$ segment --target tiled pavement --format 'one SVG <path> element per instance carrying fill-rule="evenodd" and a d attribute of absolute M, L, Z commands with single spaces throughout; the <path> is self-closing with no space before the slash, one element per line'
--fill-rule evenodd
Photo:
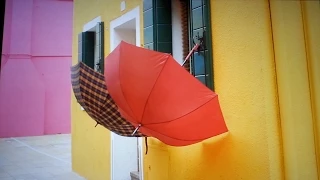
<path fill-rule="evenodd" d="M 6 138 L 0 138 L 0 180 L 85 180 L 71 170 L 71 138 L 69 134 L 67 135 L 56 135 L 32 137 Z"/>

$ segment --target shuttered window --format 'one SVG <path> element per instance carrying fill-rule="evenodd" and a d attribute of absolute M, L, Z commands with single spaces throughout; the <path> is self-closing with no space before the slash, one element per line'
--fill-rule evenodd
<path fill-rule="evenodd" d="M 195 44 L 202 42 L 200 47 L 197 52 L 194 53 L 184 66 L 188 71 L 209 88 L 214 89 L 213 84 L 213 65 L 212 48 L 211 31 L 210 8 L 210 0 L 179 0 L 181 12 L 181 19 L 183 50 L 182 54 L 185 58 Z M 168 0 L 144 0 L 144 7 L 143 11 L 144 19 L 144 47 L 150 49 L 162 52 L 172 53 L 172 44 L 171 7 L 171 2 Z"/>
<path fill-rule="evenodd" d="M 210 0 L 190 0 L 189 3 L 189 34 L 191 49 L 194 43 L 199 43 L 202 41 L 201 45 L 198 51 L 191 56 L 191 73 L 199 80 L 209 88 L 213 89 L 213 67 L 212 48 L 211 31 L 210 8 Z"/>
<path fill-rule="evenodd" d="M 184 0 L 179 0 L 180 6 L 180 18 L 181 22 L 182 38 L 182 54 L 185 59 L 189 53 L 190 49 L 189 45 L 190 41 L 189 34 L 189 5 L 188 1 Z M 184 65 L 184 68 L 188 71 L 190 72 L 190 61 L 186 61 Z"/>
<path fill-rule="evenodd" d="M 78 61 L 82 62 L 89 66 L 89 67 L 94 68 L 94 43 L 95 33 L 93 32 L 83 32 L 78 35 Z"/>
<path fill-rule="evenodd" d="M 149 49 L 167 53 L 172 53 L 172 37 L 171 14 L 171 0 L 144 0 L 144 6 L 143 10 L 144 20 L 144 47 Z"/>
<path fill-rule="evenodd" d="M 95 48 L 96 52 L 95 57 L 95 70 L 96 70 L 101 73 L 104 73 L 104 24 L 103 22 L 99 22 L 96 26 L 96 30 L 95 35 L 96 33 L 96 39 L 95 43 L 96 47 Z"/>
<path fill-rule="evenodd" d="M 103 74 L 104 62 L 104 26 L 103 22 L 99 22 L 92 30 L 80 33 L 78 36 L 78 61 L 80 61 L 84 63 L 93 69 Z"/>

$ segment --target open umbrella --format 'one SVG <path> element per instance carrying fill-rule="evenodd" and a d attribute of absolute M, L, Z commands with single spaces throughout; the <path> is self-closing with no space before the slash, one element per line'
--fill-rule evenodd
<path fill-rule="evenodd" d="M 71 75 L 72 87 L 76 98 L 78 103 L 82 106 L 89 116 L 93 119 L 99 124 L 113 132 L 119 135 L 123 136 L 132 137 L 132 133 L 135 129 L 135 127 L 123 118 L 121 116 L 116 105 L 110 95 L 105 84 L 104 75 L 97 72 L 92 69 L 81 62 L 71 67 Z M 137 133 L 133 136 L 138 137 L 145 136 L 141 133 Z"/>
<path fill-rule="evenodd" d="M 191 75 L 175 61 L 171 55 L 142 48 L 126 43 L 122 41 L 105 59 L 105 80 L 110 94 L 117 105 L 122 116 L 134 125 L 139 132 L 157 138 L 168 145 L 177 146 L 182 146 L 197 143 L 206 139 L 228 131 L 221 111 L 217 95 Z"/>

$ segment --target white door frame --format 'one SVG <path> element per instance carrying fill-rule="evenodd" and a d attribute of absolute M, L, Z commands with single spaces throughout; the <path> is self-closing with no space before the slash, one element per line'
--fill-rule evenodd
<path fill-rule="evenodd" d="M 136 28 L 135 26 L 136 34 L 136 46 L 140 46 L 141 41 L 140 36 L 141 31 L 140 30 L 140 8 L 138 5 L 137 7 L 119 17 L 115 19 L 110 22 L 110 52 L 116 48 L 115 43 L 114 45 L 115 37 L 115 28 L 116 28 L 125 23 L 132 20 L 136 20 L 135 21 Z M 138 142 L 139 144 L 139 152 L 138 152 L 140 157 L 139 160 L 139 166 L 140 164 L 139 171 L 140 179 L 143 180 L 143 150 L 142 146 L 143 142 L 142 143 L 142 138 L 139 138 Z M 113 140 L 115 135 L 112 131 L 111 134 L 111 140 L 110 151 L 111 167 L 111 171 L 110 176 L 111 174 L 111 180 L 115 180 L 113 178 L 113 160 L 114 162 L 113 155 Z"/>

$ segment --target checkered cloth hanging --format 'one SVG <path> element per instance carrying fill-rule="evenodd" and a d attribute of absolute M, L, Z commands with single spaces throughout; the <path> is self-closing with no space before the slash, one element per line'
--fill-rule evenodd
<path fill-rule="evenodd" d="M 78 102 L 84 109 L 92 119 L 93 119 L 99 124 L 103 126 L 113 132 L 119 135 L 123 136 L 132 137 L 131 134 L 135 131 L 135 127 L 123 118 L 121 116 L 117 109 L 117 107 L 115 103 L 109 94 L 105 84 L 104 75 L 97 72 L 92 69 L 80 61 L 79 63 L 71 67 L 71 75 L 72 87 L 76 98 Z M 142 134 L 140 132 L 136 132 L 133 137 L 146 137 Z"/>

